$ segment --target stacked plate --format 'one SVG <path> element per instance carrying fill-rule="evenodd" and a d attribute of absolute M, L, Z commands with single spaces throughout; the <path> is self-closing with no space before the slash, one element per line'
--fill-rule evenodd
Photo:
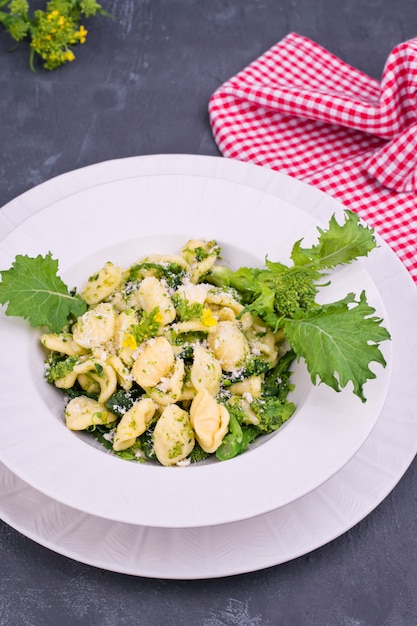
<path fill-rule="evenodd" d="M 416 367 L 417 335 L 411 332 L 417 309 L 417 292 L 411 278 L 386 243 L 378 239 L 379 247 L 366 259 L 334 272 L 325 296 L 332 300 L 365 290 L 369 301 L 390 332 L 393 340 L 381 345 L 388 367 L 374 366 L 376 377 L 365 385 L 366 404 L 346 389 L 338 394 L 324 386 L 313 386 L 302 363 L 296 364 L 294 400 L 299 408 L 288 424 L 260 446 L 228 462 L 169 468 L 124 461 L 90 445 L 86 439 L 67 430 L 62 421 L 64 402 L 43 379 L 43 360 L 38 333 L 21 320 L 2 316 L 0 327 L 2 400 L 0 452 L 0 518 L 25 535 L 62 555 L 109 570 L 148 577 L 184 579 L 216 577 L 252 571 L 287 561 L 317 548 L 345 532 L 377 506 L 401 478 L 417 452 L 417 371 Z M 232 266 L 263 265 L 266 254 L 272 260 L 287 261 L 293 243 L 302 237 L 309 246 L 334 213 L 343 220 L 343 207 L 333 199 L 291 178 L 258 167 L 215 157 L 161 155 L 104 162 L 52 179 L 9 203 L 0 212 L 0 268 L 8 269 L 17 254 L 38 255 L 51 251 L 60 264 L 60 275 L 69 286 L 80 285 L 109 259 L 126 268 L 145 253 L 176 253 L 189 238 L 217 240 Z"/>

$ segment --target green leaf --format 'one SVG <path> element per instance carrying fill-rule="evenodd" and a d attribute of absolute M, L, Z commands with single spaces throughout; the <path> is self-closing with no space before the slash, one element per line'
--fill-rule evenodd
<path fill-rule="evenodd" d="M 305 359 L 313 384 L 317 384 L 317 379 L 338 391 L 345 387 L 351 380 L 353 384 L 353 391 L 362 401 L 366 400 L 363 391 L 363 386 L 367 380 L 377 377 L 368 366 L 373 361 L 385 367 L 385 360 L 379 348 L 379 342 L 390 339 L 389 333 L 381 324 L 382 320 L 372 314 L 376 311 L 367 303 L 365 293 L 361 292 L 359 301 L 355 301 L 355 295 L 350 293 L 343 300 L 316 308 L 294 319 L 286 319 L 283 324 L 286 338 L 298 356 Z"/>
<path fill-rule="evenodd" d="M 28 320 L 33 327 L 47 327 L 53 332 L 60 332 L 68 322 L 71 316 L 77 317 L 87 311 L 87 305 L 79 296 L 70 294 L 66 285 L 57 274 L 58 270 L 58 261 L 53 259 L 50 252 L 44 258 L 40 255 L 34 258 L 18 255 L 9 270 L 1 271 L 2 280 L 0 284 L 0 304 L 8 304 L 5 315 L 22 317 Z"/>
<path fill-rule="evenodd" d="M 340 226 L 333 215 L 326 230 L 318 229 L 320 235 L 318 244 L 306 249 L 301 247 L 301 240 L 295 243 L 292 251 L 291 258 L 295 266 L 310 267 L 317 270 L 331 269 L 341 264 L 347 264 L 356 259 L 365 256 L 377 246 L 373 234 L 374 230 L 361 224 L 358 215 L 346 209 L 344 223 Z"/>

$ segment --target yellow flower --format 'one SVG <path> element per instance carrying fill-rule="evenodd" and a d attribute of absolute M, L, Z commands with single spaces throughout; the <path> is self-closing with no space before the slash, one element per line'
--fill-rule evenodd
<path fill-rule="evenodd" d="M 75 59 L 75 55 L 74 54 L 71 50 L 67 50 L 65 53 L 65 59 L 70 62 L 74 60 Z"/>
<path fill-rule="evenodd" d="M 85 26 L 81 25 L 75 35 L 77 35 L 76 36 L 81 44 L 85 43 L 88 32 L 84 27 Z"/>
<path fill-rule="evenodd" d="M 52 19 L 56 19 L 59 15 L 59 11 L 57 10 L 53 10 L 53 11 L 47 14 L 47 18 L 50 22 Z"/>
<path fill-rule="evenodd" d="M 217 324 L 217 320 L 216 319 L 213 315 L 211 309 L 207 308 L 206 307 L 203 311 L 201 318 L 202 322 L 205 326 L 212 327 L 216 325 Z"/>
<path fill-rule="evenodd" d="M 137 343 L 132 333 L 125 333 L 125 334 L 122 341 L 122 346 L 134 350 L 137 348 Z"/>

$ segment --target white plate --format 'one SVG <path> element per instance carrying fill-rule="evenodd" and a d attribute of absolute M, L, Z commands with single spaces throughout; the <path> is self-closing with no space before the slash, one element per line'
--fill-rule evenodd
<path fill-rule="evenodd" d="M 282 563 L 323 545 L 349 529 L 375 508 L 399 481 L 417 452 L 417 366 L 416 362 L 417 336 L 409 330 L 414 326 L 417 307 L 417 290 L 400 262 L 384 243 L 368 268 L 384 302 L 393 333 L 396 363 L 383 409 L 373 431 L 357 453 L 336 475 L 311 493 L 286 506 L 256 518 L 224 525 L 190 529 L 152 528 L 114 522 L 86 514 L 61 504 L 32 488 L 0 464 L 0 516 L 9 525 L 40 544 L 78 561 L 113 571 L 154 578 L 193 579 L 223 576 L 247 572 Z M 101 164 L 56 178 L 18 198 L 0 211 L 0 238 L 5 236 L 29 216 L 47 205 L 103 181 L 136 175 L 139 163 L 142 171 L 147 164 L 152 171 L 156 160 L 139 158 Z M 163 169 L 176 163 L 177 172 L 192 171 L 199 175 L 206 167 L 216 175 L 217 168 L 231 181 L 242 182 L 251 174 L 253 185 L 298 206 L 318 220 L 325 222 L 338 205 L 334 200 L 303 184 L 260 168 L 255 175 L 245 166 L 229 161 L 185 156 L 177 158 L 159 157 L 156 162 Z"/>
<path fill-rule="evenodd" d="M 378 377 L 365 386 L 368 401 L 364 404 L 348 389 L 338 394 L 324 385 L 313 388 L 303 367 L 295 367 L 297 413 L 283 429 L 253 450 L 227 462 L 183 468 L 167 468 L 127 462 L 93 447 L 65 428 L 63 420 L 64 404 L 63 395 L 43 381 L 43 354 L 38 345 L 38 332 L 21 319 L 5 318 L 4 312 L 0 327 L 0 369 L 3 392 L 3 409 L 1 416 L 0 460 L 15 474 L 36 489 L 63 504 L 109 520 L 155 527 L 184 528 L 223 524 L 250 518 L 284 506 L 312 491 L 340 470 L 363 444 L 376 423 L 389 388 L 392 371 L 402 369 L 404 357 L 393 352 L 389 341 L 382 346 L 389 367 L 372 366 Z M 152 156 L 102 164 L 72 173 L 75 189 L 56 198 L 48 193 L 60 180 L 42 186 L 40 209 L 5 236 L 0 245 L 0 268 L 9 268 L 17 254 L 38 255 L 51 251 L 60 262 L 60 274 L 68 285 L 82 287 L 87 278 L 109 260 L 126 267 L 147 253 L 177 252 L 189 237 L 217 239 L 232 266 L 262 264 L 267 253 L 270 259 L 286 261 L 293 243 L 302 237 L 308 245 L 317 239 L 317 225 L 325 225 L 333 212 L 343 219 L 341 205 L 286 177 L 253 166 L 212 157 Z M 334 273 L 331 286 L 326 288 L 325 299 L 335 300 L 353 291 L 358 294 L 365 288 L 369 301 L 393 333 L 393 346 L 398 346 L 397 329 L 379 292 L 371 270 L 382 263 L 387 248 L 383 243 L 370 257 Z M 33 200 L 31 191 L 16 202 L 25 205 Z M 77 191 L 77 180 L 88 175 L 89 183 Z M 14 214 L 14 203 L 3 210 L 6 219 Z M 40 189 L 33 190 L 35 206 Z M 297 194 L 306 195 L 302 205 Z"/>

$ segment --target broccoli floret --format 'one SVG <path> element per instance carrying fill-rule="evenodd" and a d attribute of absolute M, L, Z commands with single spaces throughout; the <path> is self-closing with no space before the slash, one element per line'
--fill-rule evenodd
<path fill-rule="evenodd" d="M 292 416 L 296 408 L 295 404 L 287 400 L 288 393 L 295 387 L 290 383 L 291 373 L 290 368 L 295 358 L 294 350 L 290 350 L 282 356 L 275 367 L 270 370 L 266 375 L 262 387 L 262 393 L 260 397 L 252 400 L 250 407 L 259 420 L 257 427 L 259 431 L 267 433 L 277 429 Z"/>
<path fill-rule="evenodd" d="M 299 310 L 306 310 L 312 307 L 315 301 L 315 297 L 317 293 L 317 288 L 313 282 L 311 272 L 307 270 L 294 268 L 286 269 L 281 273 L 274 273 L 271 277 L 271 272 L 267 275 L 261 274 L 261 282 L 265 282 L 267 286 L 273 290 L 275 298 L 274 303 L 274 309 L 276 313 L 283 316 L 292 318 Z M 267 262 L 268 271 L 273 269 L 273 267 L 281 264 Z"/>
<path fill-rule="evenodd" d="M 284 401 L 277 397 L 267 397 L 260 399 L 254 399 L 250 405 L 251 410 L 255 413 L 259 420 L 259 422 L 256 426 L 258 432 L 266 433 L 270 433 L 278 429 L 286 421 L 292 416 L 296 409 L 295 403 Z"/>
<path fill-rule="evenodd" d="M 158 332 L 160 327 L 160 322 L 162 318 L 159 311 L 159 307 L 155 307 L 150 313 L 146 313 L 146 311 L 142 311 L 142 314 L 138 324 L 132 324 L 131 327 L 132 335 L 137 344 L 139 344 L 148 339 L 155 336 Z"/>
<path fill-rule="evenodd" d="M 196 441 L 193 449 L 189 455 L 190 463 L 194 463 L 205 460 L 206 459 L 210 456 L 209 453 L 205 452 L 198 443 Z"/>
<path fill-rule="evenodd" d="M 266 269 L 262 269 L 242 267 L 236 271 L 220 265 L 214 266 L 206 278 L 206 281 L 219 287 L 235 288 L 239 293 L 242 301 L 245 306 L 245 311 L 249 311 L 260 317 L 272 328 L 277 330 L 284 318 L 292 318 L 300 311 L 309 310 L 316 305 L 315 298 L 317 291 L 315 281 L 318 277 L 318 273 L 313 269 L 301 267 L 288 267 L 280 263 L 272 263 L 266 259 Z"/>

